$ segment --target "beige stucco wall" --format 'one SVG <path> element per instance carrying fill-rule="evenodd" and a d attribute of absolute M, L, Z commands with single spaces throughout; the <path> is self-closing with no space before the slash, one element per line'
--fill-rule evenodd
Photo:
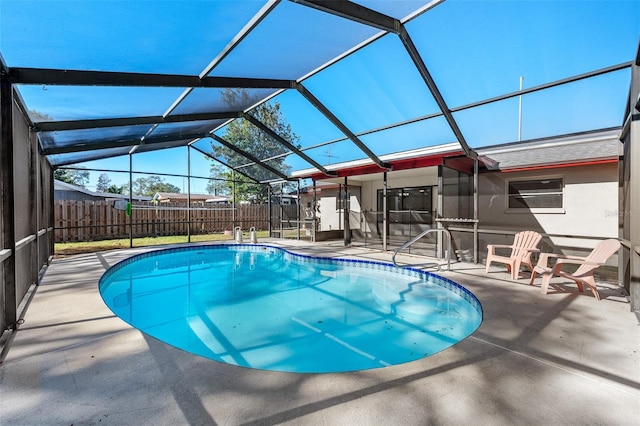
<path fill-rule="evenodd" d="M 479 184 L 479 216 L 481 229 L 494 229 L 515 230 L 532 229 L 549 234 L 564 235 L 605 237 L 618 238 L 618 172 L 616 164 L 595 165 L 542 170 L 505 173 L 485 173 L 480 175 Z M 517 212 L 507 210 L 506 183 L 508 179 L 546 178 L 547 177 L 562 177 L 564 181 L 564 205 L 560 212 Z M 554 236 L 551 241 L 558 246 L 569 246 L 591 248 L 597 241 L 568 239 Z"/>
<path fill-rule="evenodd" d="M 545 247 L 545 251 L 558 249 L 569 253 L 574 249 L 591 249 L 598 241 L 590 239 L 565 238 L 561 235 L 618 238 L 618 173 L 617 164 L 607 164 L 516 172 L 490 172 L 479 174 L 479 230 L 502 230 L 511 232 L 529 229 L 556 236 L 545 240 L 553 247 Z M 506 183 L 509 179 L 547 178 L 560 176 L 564 181 L 563 209 L 555 212 L 519 212 L 507 210 Z M 437 166 L 421 169 L 388 173 L 388 188 L 434 186 L 432 206 L 437 207 Z M 360 194 L 351 188 L 351 210 L 355 212 L 377 210 L 377 191 L 383 188 L 382 174 L 348 182 L 353 188 L 359 185 Z M 320 204 L 321 230 L 341 229 L 342 213 L 335 208 L 338 193 L 337 189 L 323 189 Z M 479 250 L 484 251 L 487 243 L 503 243 L 511 237 L 480 233 Z M 350 222 L 352 230 L 361 226 L 357 217 L 352 217 Z"/>
<path fill-rule="evenodd" d="M 321 193 L 321 197 L 318 202 L 319 208 L 317 214 L 320 219 L 320 230 L 325 231 L 343 229 L 343 211 L 336 209 L 339 192 L 339 188 L 330 188 L 328 189 L 323 189 Z M 350 211 L 358 213 L 361 211 L 360 188 L 356 186 L 350 186 L 349 190 L 351 194 L 350 197 Z M 359 217 L 350 217 L 350 225 L 352 229 L 359 226 Z"/>

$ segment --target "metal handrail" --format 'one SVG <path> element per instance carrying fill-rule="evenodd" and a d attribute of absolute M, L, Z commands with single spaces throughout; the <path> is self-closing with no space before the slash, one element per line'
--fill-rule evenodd
<path fill-rule="evenodd" d="M 447 262 L 447 271 L 451 270 L 450 269 L 451 241 L 451 236 L 450 232 L 446 229 L 441 228 L 429 229 L 424 231 L 420 234 L 407 242 L 393 252 L 392 261 L 394 266 L 401 267 L 401 266 L 397 264 L 395 258 L 398 253 L 406 248 L 410 246 L 423 237 L 432 232 L 443 232 L 447 237 L 447 248 L 446 252 Z M 441 265 L 437 264 L 439 271 Z M 411 266 L 410 264 L 406 266 Z"/>

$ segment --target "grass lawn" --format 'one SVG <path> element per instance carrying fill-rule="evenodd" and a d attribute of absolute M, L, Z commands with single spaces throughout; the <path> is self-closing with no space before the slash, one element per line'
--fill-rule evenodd
<path fill-rule="evenodd" d="M 95 252 L 115 249 L 130 248 L 130 242 L 128 238 L 123 239 L 103 240 L 99 241 L 79 242 L 55 243 L 55 256 L 59 257 L 78 254 Z M 183 243 L 188 241 L 186 234 L 181 236 L 169 236 L 155 237 L 133 238 L 133 246 L 137 247 Z M 218 234 L 207 234 L 205 235 L 191 235 L 191 242 L 197 242 L 233 240 L 232 235 Z M 268 231 L 257 231 L 257 238 L 268 238 Z M 249 235 L 247 231 L 242 235 L 245 241 L 249 241 Z"/>

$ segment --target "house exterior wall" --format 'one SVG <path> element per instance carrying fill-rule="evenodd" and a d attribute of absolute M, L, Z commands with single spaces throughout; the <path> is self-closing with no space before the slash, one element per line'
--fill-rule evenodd
<path fill-rule="evenodd" d="M 350 209 L 351 213 L 350 222 L 351 229 L 361 228 L 360 213 L 366 211 L 377 211 L 377 191 L 383 188 L 383 175 L 379 174 L 372 180 L 349 182 L 350 200 Z M 432 202 L 434 209 L 437 205 L 437 190 L 438 178 L 437 167 L 422 168 L 418 174 L 414 169 L 411 176 L 406 172 L 389 172 L 387 176 L 388 189 L 428 186 L 433 186 Z M 319 210 L 317 214 L 320 220 L 321 231 L 343 229 L 343 211 L 336 209 L 339 189 L 335 188 L 323 188 L 321 194 L 318 198 Z"/>
<path fill-rule="evenodd" d="M 407 173 L 399 173 L 389 172 L 387 175 L 387 189 L 429 186 L 435 186 L 433 193 L 433 202 L 434 210 L 437 205 L 437 194 L 438 176 L 437 167 L 420 168 L 420 175 L 408 176 Z M 383 175 L 380 173 L 380 178 L 375 180 L 367 181 L 362 182 L 361 192 L 362 196 L 361 206 L 363 210 L 370 211 L 377 211 L 377 191 L 383 189 Z"/>
<path fill-rule="evenodd" d="M 588 237 L 603 237 L 618 238 L 618 172 L 616 164 L 602 164 L 598 165 L 578 166 L 555 169 L 503 173 L 497 172 L 481 174 L 479 178 L 479 229 L 508 230 L 512 231 L 529 229 L 553 235 L 558 235 L 549 239 L 553 249 L 592 249 L 597 241 L 588 239 L 564 238 L 560 235 L 568 235 Z M 536 212 L 515 211 L 507 209 L 507 182 L 511 179 L 555 178 L 560 177 L 564 179 L 563 207 L 556 212 Z M 480 249 L 484 250 L 488 241 L 480 241 Z"/>
<path fill-rule="evenodd" d="M 520 230 L 534 230 L 551 236 L 544 239 L 541 247 L 542 251 L 584 255 L 594 247 L 600 238 L 618 238 L 618 169 L 615 163 L 600 164 L 513 172 L 485 172 L 480 174 L 478 187 L 479 193 L 478 211 L 479 223 L 479 261 L 485 261 L 487 244 L 506 244 L 512 240 L 511 234 Z M 563 203 L 561 209 L 548 210 L 516 211 L 507 207 L 507 184 L 511 180 L 543 179 L 546 178 L 563 178 Z M 351 211 L 357 213 L 350 218 L 351 229 L 366 228 L 368 224 L 359 222 L 358 212 L 377 211 L 377 191 L 383 188 L 382 173 L 376 179 L 360 181 L 360 196 L 356 196 L 355 186 L 351 187 Z M 388 189 L 427 186 L 433 186 L 433 209 L 437 207 L 437 167 L 423 168 L 417 175 L 388 172 Z M 320 199 L 321 231 L 342 229 L 342 212 L 335 209 L 339 188 L 323 188 Z M 472 227 L 468 232 L 453 232 L 455 249 L 472 252 L 473 248 Z M 504 234 L 496 233 L 504 230 Z M 575 238 L 564 237 L 570 235 Z"/>
<path fill-rule="evenodd" d="M 319 208 L 320 212 L 317 214 L 320 219 L 320 231 L 326 231 L 343 229 L 343 217 L 344 213 L 342 209 L 338 209 L 337 205 L 339 194 L 339 188 L 323 189 L 319 200 Z M 361 194 L 360 187 L 349 185 L 350 199 L 350 211 L 357 214 L 352 214 L 350 218 L 350 228 L 359 227 L 359 219 L 358 215 L 361 210 Z"/>
<path fill-rule="evenodd" d="M 54 192 L 54 200 L 58 201 L 59 200 L 84 201 L 104 201 L 105 199 L 104 197 L 96 196 L 76 191 L 71 190 L 67 190 L 55 189 Z"/>

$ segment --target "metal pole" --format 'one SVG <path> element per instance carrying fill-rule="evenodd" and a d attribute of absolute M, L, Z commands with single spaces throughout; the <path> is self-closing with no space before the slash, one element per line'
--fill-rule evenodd
<path fill-rule="evenodd" d="M 232 169 L 231 173 L 232 183 L 232 232 L 233 238 L 235 238 L 236 218 L 236 196 L 235 177 L 235 173 L 233 169 Z"/>
<path fill-rule="evenodd" d="M 312 213 L 313 222 L 312 229 L 312 241 L 315 242 L 316 240 L 316 234 L 317 228 L 316 230 L 317 220 L 316 214 L 317 202 L 317 193 L 316 189 L 317 189 L 315 180 L 313 180 L 313 192 Z"/>
<path fill-rule="evenodd" d="M 387 221 L 388 223 L 387 212 L 387 172 L 383 172 L 383 213 L 382 211 L 383 219 L 383 251 L 387 251 Z"/>
<path fill-rule="evenodd" d="M 268 211 L 267 214 L 267 218 L 268 222 L 267 227 L 269 237 L 272 237 L 272 204 L 271 197 L 272 199 L 271 185 L 267 183 L 267 196 L 268 194 L 267 207 Z"/>
<path fill-rule="evenodd" d="M 283 195 L 283 183 L 281 183 L 280 186 L 279 204 L 280 212 L 280 238 L 284 238 L 284 216 Z"/>
<path fill-rule="evenodd" d="M 444 171 L 444 165 L 438 165 L 438 192 L 436 212 L 436 218 L 443 218 L 444 208 L 444 181 L 443 177 Z M 442 239 L 438 237 L 437 250 L 437 257 L 442 258 L 444 254 L 442 244 Z M 445 228 L 443 222 L 437 221 L 437 229 Z"/>
<path fill-rule="evenodd" d="M 473 201 L 474 215 L 473 217 L 475 221 L 473 225 L 474 229 L 474 253 L 473 255 L 475 264 L 478 264 L 478 249 L 479 243 L 478 226 L 479 214 L 478 210 L 479 204 L 479 162 L 477 158 L 474 158 L 474 174 Z"/>
<path fill-rule="evenodd" d="M 342 217 L 343 211 L 341 204 L 342 192 L 343 192 L 342 188 L 342 184 L 339 184 L 338 193 L 337 198 L 338 196 L 338 203 L 339 203 L 337 207 L 338 213 L 338 230 L 340 230 L 340 226 L 341 228 L 343 223 L 343 219 Z"/>
<path fill-rule="evenodd" d="M 351 243 L 350 232 L 349 216 L 348 201 L 349 196 L 348 191 L 348 183 L 347 181 L 348 179 L 345 175 L 344 182 L 344 193 L 343 208 L 344 214 L 343 218 L 344 224 L 344 245 L 347 246 Z"/>
<path fill-rule="evenodd" d="M 187 145 L 187 227 L 188 225 L 187 232 L 187 237 L 189 244 L 191 241 L 191 189 L 190 185 L 191 173 L 191 164 L 190 147 L 191 146 Z"/>
<path fill-rule="evenodd" d="M 632 68 L 631 87 L 629 100 L 631 105 L 635 105 L 635 111 L 633 107 L 629 110 L 629 134 L 625 141 L 624 165 L 629 168 L 628 176 L 623 177 L 622 187 L 629 191 L 625 201 L 626 206 L 620 211 L 629 219 L 623 221 L 623 230 L 630 242 L 630 259 L 629 270 L 625 266 L 623 274 L 628 273 L 630 302 L 631 311 L 640 319 L 640 222 L 636 217 L 640 208 L 640 196 L 638 191 L 640 184 L 640 171 L 638 164 L 640 157 L 640 119 L 637 112 L 639 108 L 638 103 L 640 96 L 640 45 L 635 63 Z M 623 283 L 627 280 L 623 277 Z"/>
<path fill-rule="evenodd" d="M 38 272 L 44 263 L 41 257 L 41 249 L 42 235 L 46 235 L 47 233 L 41 234 L 41 217 L 42 197 L 44 196 L 41 185 L 42 180 L 41 175 L 42 172 L 41 167 L 41 162 L 38 154 L 37 153 L 37 141 L 35 151 L 34 149 L 36 173 L 35 171 L 36 178 L 35 181 L 35 194 L 33 194 L 35 198 L 35 203 L 36 239 L 36 251 L 37 267 L 35 273 L 38 277 Z M 39 281 L 37 278 L 36 282 L 39 286 Z"/>
<path fill-rule="evenodd" d="M 132 154 L 130 151 L 129 156 L 129 204 L 128 208 L 129 216 L 129 238 L 130 248 L 134 247 L 133 246 L 133 215 L 132 210 L 133 183 L 132 160 Z"/>
<path fill-rule="evenodd" d="M 297 183 L 297 240 L 300 240 L 301 237 L 300 232 L 300 222 L 301 218 L 300 211 L 301 207 L 300 202 L 300 180 L 298 180 Z"/>
<path fill-rule="evenodd" d="M 518 118 L 518 141 L 521 141 L 522 133 L 522 95 L 519 95 L 519 99 Z M 520 83 L 519 87 L 520 93 L 522 90 L 524 77 L 520 75 Z"/>
<path fill-rule="evenodd" d="M 13 135 L 13 87 L 3 67 L 0 71 L 0 185 L 0 197 L 2 197 L 2 203 L 0 232 L 2 233 L 0 251 L 8 250 L 12 253 L 2 262 L 2 276 L 0 276 L 0 284 L 4 285 L 4 300 L 0 300 L 5 305 L 0 305 L 0 313 L 4 313 L 4 318 L 0 319 L 0 324 L 3 328 L 16 329 L 18 316 L 16 267 L 16 255 L 15 251 L 16 233 L 15 219 L 16 215 L 14 200 L 15 200 L 15 182 L 13 157 L 15 141 Z"/>
<path fill-rule="evenodd" d="M 54 228 L 55 220 L 54 197 L 55 190 L 54 189 L 54 171 L 52 167 L 48 165 L 47 170 L 49 186 L 49 197 L 48 201 L 49 209 L 48 232 L 48 239 L 49 249 L 47 255 L 47 263 L 48 265 L 51 258 L 55 251 L 55 232 Z"/>
<path fill-rule="evenodd" d="M 473 158 L 477 155 L 468 145 L 454 117 L 452 112 L 447 105 L 440 91 L 432 77 L 404 25 L 401 24 L 398 35 L 415 65 L 417 70 L 420 74 L 428 88 L 459 143 L 467 156 Z"/>

